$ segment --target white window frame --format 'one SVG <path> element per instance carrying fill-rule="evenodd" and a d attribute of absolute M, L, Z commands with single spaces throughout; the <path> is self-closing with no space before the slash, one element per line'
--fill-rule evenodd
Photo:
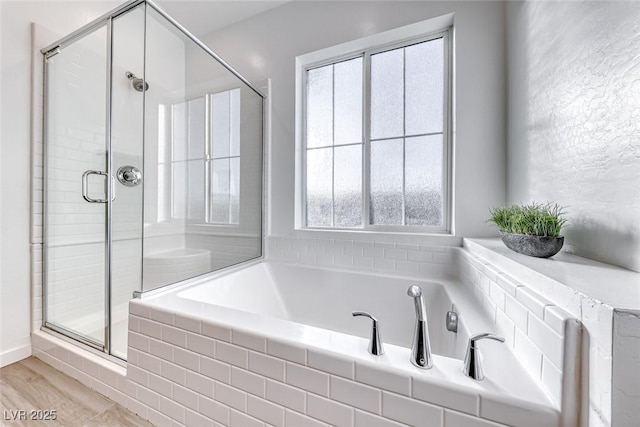
<path fill-rule="evenodd" d="M 201 226 L 220 228 L 236 229 L 240 227 L 240 222 L 238 216 L 238 222 L 218 222 L 212 220 L 212 205 L 213 201 L 211 192 L 212 180 L 213 160 L 228 159 L 229 161 L 234 158 L 242 159 L 240 152 L 237 156 L 217 157 L 213 157 L 213 144 L 211 112 L 212 110 L 211 104 L 213 95 L 225 92 L 230 92 L 241 89 L 235 86 L 227 89 L 219 90 L 215 92 L 207 92 L 203 95 L 195 98 L 190 98 L 183 101 L 170 104 L 171 126 L 169 131 L 171 148 L 169 154 L 169 159 L 164 164 L 169 166 L 168 174 L 169 176 L 169 183 L 171 190 L 170 194 L 168 212 L 168 221 L 183 221 Z M 204 127 L 204 157 L 202 158 L 204 165 L 204 178 L 205 182 L 204 195 L 204 220 L 194 220 L 188 218 L 188 213 L 185 213 L 185 218 L 179 218 L 175 216 L 174 183 L 174 179 L 173 164 L 181 162 L 186 163 L 200 159 L 189 160 L 189 159 L 174 161 L 173 144 L 173 116 L 175 106 L 179 104 L 187 104 L 192 101 L 200 98 L 204 99 L 205 110 Z M 159 206 L 158 211 L 160 216 L 161 211 Z"/>
<path fill-rule="evenodd" d="M 452 144 L 452 56 L 452 16 L 445 16 L 383 33 L 353 42 L 305 55 L 296 58 L 296 219 L 295 229 L 302 230 L 409 233 L 414 234 L 450 234 L 452 229 Z M 371 55 L 439 38 L 443 38 L 444 46 L 443 146 L 442 167 L 443 165 L 442 188 L 443 217 L 441 226 L 374 225 L 370 221 L 370 105 L 371 83 L 370 75 Z M 317 227 L 307 225 L 306 204 L 306 109 L 307 71 L 313 69 L 351 59 L 363 57 L 362 175 L 362 214 L 363 224 L 359 227 Z M 439 24 L 439 29 L 432 28 Z"/>

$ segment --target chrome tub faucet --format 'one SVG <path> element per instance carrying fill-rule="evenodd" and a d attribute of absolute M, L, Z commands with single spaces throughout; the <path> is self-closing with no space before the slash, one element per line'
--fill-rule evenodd
<path fill-rule="evenodd" d="M 424 302 L 422 294 L 422 289 L 416 285 L 408 287 L 407 295 L 414 299 L 416 318 L 413 341 L 411 352 L 411 363 L 416 366 L 422 369 L 430 369 L 433 365 L 430 344 L 428 328 L 426 308 Z"/>

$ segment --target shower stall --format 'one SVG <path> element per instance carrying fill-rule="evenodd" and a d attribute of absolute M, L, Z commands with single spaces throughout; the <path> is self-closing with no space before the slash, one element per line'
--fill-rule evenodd
<path fill-rule="evenodd" d="M 260 82 L 250 83 L 151 1 L 133 0 L 43 49 L 44 73 L 44 244 L 43 259 L 44 271 L 43 310 L 45 327 L 119 358 L 126 359 L 128 303 L 132 296 L 262 256 L 263 130 L 264 97 Z"/>

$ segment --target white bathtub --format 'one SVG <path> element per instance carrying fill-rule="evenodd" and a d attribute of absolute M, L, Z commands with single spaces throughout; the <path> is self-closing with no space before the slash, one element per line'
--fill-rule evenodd
<path fill-rule="evenodd" d="M 387 277 L 274 263 L 260 263 L 251 267 L 218 278 L 213 286 L 209 283 L 200 284 L 177 293 L 176 297 L 233 309 L 361 337 L 369 339 L 372 321 L 361 318 L 354 318 L 351 313 L 355 311 L 365 311 L 375 316 L 379 322 L 383 342 L 411 348 L 415 317 L 413 301 L 406 293 L 408 286 L 418 283 L 414 280 L 396 279 L 391 280 Z M 441 285 L 428 282 L 420 282 L 429 317 L 428 321 L 432 350 L 437 354 L 462 359 L 468 337 L 466 328 L 461 327 L 459 333 L 448 332 L 445 327 L 445 313 L 453 308 L 451 300 Z"/>
<path fill-rule="evenodd" d="M 454 281 L 436 282 L 267 262 L 257 262 L 247 267 L 239 268 L 131 302 L 131 323 L 135 369 L 146 369 L 139 357 L 140 351 L 154 352 L 144 336 L 158 322 L 163 323 L 161 336 L 149 336 L 151 341 L 178 336 L 185 329 L 184 345 L 179 339 L 168 343 L 200 353 L 200 364 L 184 367 L 195 372 L 202 368 L 202 360 L 217 359 L 219 347 L 238 356 L 222 355 L 222 362 L 232 365 L 230 369 L 253 370 L 242 354 L 264 353 L 287 369 L 306 365 L 331 379 L 344 377 L 377 396 L 380 402 L 390 402 L 392 393 L 441 411 L 441 419 L 421 425 L 446 425 L 447 416 L 472 417 L 466 422 L 479 422 L 485 419 L 512 425 L 553 427 L 559 424 L 559 413 L 537 383 L 528 376 L 506 345 L 491 341 L 482 341 L 486 380 L 479 382 L 462 375 L 462 360 L 469 335 L 482 332 L 494 332 L 461 285 Z M 421 370 L 410 364 L 409 357 L 415 319 L 413 301 L 405 292 L 413 284 L 421 285 L 426 303 L 434 365 L 431 370 Z M 367 349 L 371 323 L 367 318 L 352 318 L 351 311 L 367 311 L 378 318 L 386 352 L 381 358 L 368 354 Z M 211 355 L 189 347 L 189 339 L 194 333 L 217 339 L 215 354 L 212 346 Z M 453 306 L 461 314 L 458 334 L 445 330 L 445 315 Z M 354 403 L 351 417 L 357 421 L 360 408 Z M 311 389 L 298 385 L 307 393 L 307 400 L 316 398 Z M 378 416 L 385 421 L 384 404 L 380 403 Z M 332 388 L 324 395 L 327 401 L 334 400 Z M 340 420 L 321 419 L 325 423 L 340 425 Z M 288 377 L 283 374 L 281 381 L 288 382 Z M 230 373 L 229 384 L 235 386 Z"/>

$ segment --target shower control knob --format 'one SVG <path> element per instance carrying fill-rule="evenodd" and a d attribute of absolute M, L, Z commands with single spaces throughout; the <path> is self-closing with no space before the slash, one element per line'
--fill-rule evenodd
<path fill-rule="evenodd" d="M 138 185 L 142 182 L 142 174 L 140 170 L 136 167 L 127 165 L 119 168 L 117 172 L 117 177 L 120 183 L 126 186 L 131 187 Z"/>

